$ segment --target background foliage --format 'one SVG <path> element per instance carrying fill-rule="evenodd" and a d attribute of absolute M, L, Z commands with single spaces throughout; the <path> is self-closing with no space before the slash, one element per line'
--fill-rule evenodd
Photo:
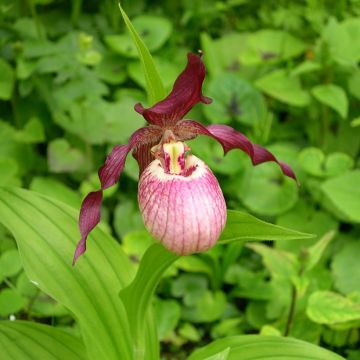
<path fill-rule="evenodd" d="M 273 246 L 254 243 L 245 245 L 234 243 L 217 247 L 205 254 L 180 258 L 165 274 L 158 289 L 155 305 L 163 357 L 171 359 L 184 358 L 193 348 L 224 336 L 241 334 L 288 335 L 327 347 L 352 360 L 360 359 L 359 345 L 360 307 L 360 187 L 359 151 L 360 145 L 360 41 L 360 2 L 355 0 L 328 1 L 322 0 L 292 1 L 149 1 L 135 0 L 121 3 L 154 57 L 167 92 L 185 64 L 185 53 L 202 48 L 208 72 L 203 92 L 214 99 L 212 106 L 197 106 L 188 117 L 208 123 L 227 123 L 242 131 L 255 141 L 270 148 L 277 156 L 293 166 L 302 185 L 299 189 L 292 181 L 282 177 L 275 165 L 265 164 L 254 168 L 241 152 L 231 152 L 223 159 L 221 147 L 205 137 L 189 143 L 195 154 L 207 162 L 216 174 L 222 186 L 229 209 L 243 209 L 265 220 L 297 230 L 317 234 L 315 239 L 288 242 L 277 240 Z M 0 3 L 0 185 L 22 186 L 60 200 L 77 209 L 84 194 L 98 187 L 96 171 L 113 145 L 126 142 L 132 132 L 143 124 L 143 119 L 132 110 L 135 102 L 151 100 L 154 95 L 145 93 L 146 83 L 134 44 L 125 29 L 116 2 L 44 0 L 4 1 Z M 13 237 L 5 228 L 0 227 L 0 317 L 33 320 L 77 332 L 77 325 L 68 309 L 56 302 L 26 278 Z M 151 240 L 143 227 L 136 203 L 138 166 L 130 156 L 118 188 L 107 190 L 103 216 L 103 227 L 120 239 L 122 249 L 136 265 Z"/>

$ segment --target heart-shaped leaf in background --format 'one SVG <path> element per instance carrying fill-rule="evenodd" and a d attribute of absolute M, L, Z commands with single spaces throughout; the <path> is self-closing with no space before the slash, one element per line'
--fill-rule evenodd
<path fill-rule="evenodd" d="M 137 17 L 132 20 L 132 24 L 139 36 L 145 43 L 149 51 L 154 52 L 163 46 L 171 34 L 172 28 L 172 24 L 165 18 L 157 16 L 143 15 Z M 136 45 L 128 34 L 123 34 L 119 35 L 107 35 L 104 40 L 111 49 L 121 55 L 132 58 L 137 58 L 138 54 Z"/>
<path fill-rule="evenodd" d="M 259 64 L 263 62 L 270 62 L 289 59 L 297 56 L 304 52 L 305 48 L 305 45 L 303 41 L 284 31 L 268 29 L 264 29 L 250 34 L 247 38 L 247 47 L 245 51 L 240 53 L 240 60 L 242 64 L 251 66 Z"/>
<path fill-rule="evenodd" d="M 299 155 L 299 160 L 300 164 L 304 171 L 314 176 L 327 177 L 331 177 L 335 176 L 340 175 L 351 169 L 353 167 L 354 163 L 353 159 L 348 155 L 344 153 L 338 152 L 332 153 L 325 157 L 325 155 L 321 149 L 311 147 L 303 149 Z"/>
<path fill-rule="evenodd" d="M 348 241 L 345 242 L 340 250 L 334 255 L 333 260 L 331 264 L 332 272 L 334 276 L 335 282 L 335 287 L 342 293 L 347 295 L 353 293 L 360 293 L 360 265 L 358 260 L 360 256 L 360 242 L 356 240 Z"/>
<path fill-rule="evenodd" d="M 360 222 L 360 186 L 359 188 L 360 180 L 360 170 L 353 170 L 339 176 L 329 179 L 323 183 L 322 182 L 321 189 L 322 191 L 335 207 L 339 209 L 343 213 L 353 222 Z"/>
<path fill-rule="evenodd" d="M 307 106 L 310 102 L 310 97 L 307 91 L 302 89 L 300 81 L 298 77 L 288 75 L 286 71 L 281 69 L 282 70 L 276 70 L 258 79 L 255 83 L 256 87 L 263 91 L 266 94 L 278 100 L 287 104 L 300 107 Z"/>
<path fill-rule="evenodd" d="M 58 172 L 65 172 L 76 171 L 80 169 L 84 163 L 84 155 L 79 149 L 71 147 L 71 145 L 64 139 L 56 139 L 49 143 L 48 150 L 48 163 L 50 171 L 57 173 Z"/>
<path fill-rule="evenodd" d="M 348 99 L 346 94 L 342 87 L 332 84 L 326 84 L 324 85 L 319 85 L 315 87 L 311 90 L 313 96 L 320 102 L 328 106 L 337 112 L 341 117 L 345 119 L 348 113 Z"/>
<path fill-rule="evenodd" d="M 214 100 L 211 107 L 204 107 L 203 110 L 208 120 L 214 123 L 228 123 L 235 120 L 247 125 L 254 125 L 254 123 L 263 121 L 266 115 L 266 105 L 263 97 L 259 91 L 255 89 L 252 85 L 245 80 L 231 73 L 222 73 L 221 75 L 211 80 L 208 84 L 206 94 Z"/>

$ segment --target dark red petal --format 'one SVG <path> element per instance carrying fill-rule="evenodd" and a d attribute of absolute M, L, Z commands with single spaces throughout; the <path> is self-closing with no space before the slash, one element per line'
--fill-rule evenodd
<path fill-rule="evenodd" d="M 154 142 L 138 146 L 133 152 L 133 156 L 136 160 L 138 162 L 140 174 L 140 176 L 145 169 L 154 159 L 154 157 L 151 153 L 151 148 L 159 143 L 159 140 Z"/>
<path fill-rule="evenodd" d="M 272 161 L 277 163 L 282 170 L 283 174 L 297 181 L 296 176 L 289 165 L 283 162 L 279 162 L 273 154 L 259 145 L 252 143 L 246 136 L 227 125 L 211 125 L 206 127 L 196 121 L 184 120 L 175 127 L 174 132 L 179 138 L 181 140 L 185 140 L 193 138 L 195 136 L 200 134 L 209 136 L 217 140 L 223 147 L 225 154 L 229 151 L 237 148 L 242 150 L 250 156 L 253 165 L 257 165 L 265 162 Z"/>
<path fill-rule="evenodd" d="M 77 245 L 74 256 L 73 261 L 73 266 L 80 255 L 86 251 L 86 240 L 88 235 L 92 230 L 100 221 L 100 211 L 102 200 L 102 190 L 94 192 L 89 193 L 83 201 L 81 207 L 79 219 L 79 225 L 81 236 L 81 238 Z"/>
<path fill-rule="evenodd" d="M 99 169 L 98 174 L 100 180 L 101 186 L 100 190 L 88 194 L 83 201 L 81 206 L 79 218 L 79 225 L 81 236 L 81 238 L 77 245 L 73 261 L 73 266 L 80 255 L 82 255 L 86 250 L 86 241 L 89 234 L 100 221 L 100 212 L 102 201 L 102 192 L 109 187 L 113 186 L 119 179 L 124 167 L 126 158 L 129 152 L 133 149 L 153 141 L 156 139 L 160 139 L 162 131 L 159 129 L 155 129 L 149 126 L 139 129 L 133 133 L 127 145 L 119 145 L 115 146 L 107 158 L 104 165 Z"/>
<path fill-rule="evenodd" d="M 167 97 L 150 108 L 146 109 L 140 104 L 135 104 L 135 109 L 138 113 L 142 114 L 147 121 L 151 124 L 161 126 L 168 126 L 175 125 L 177 121 L 181 120 L 185 114 L 189 112 L 193 106 L 199 102 L 207 104 L 211 103 L 211 99 L 202 95 L 201 89 L 205 74 L 205 67 L 200 56 L 190 53 L 189 52 L 187 66 L 175 81 L 172 91 Z"/>
<path fill-rule="evenodd" d="M 144 171 L 143 170 L 155 159 L 151 153 L 151 148 L 159 143 L 161 139 L 164 131 L 160 128 L 156 127 L 150 125 L 139 130 L 143 130 L 138 134 L 134 133 L 133 135 L 136 139 L 137 144 L 133 152 L 133 156 L 137 161 L 139 166 L 140 174 Z"/>

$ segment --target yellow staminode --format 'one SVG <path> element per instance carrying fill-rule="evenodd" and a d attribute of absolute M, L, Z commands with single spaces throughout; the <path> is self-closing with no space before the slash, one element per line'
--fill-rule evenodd
<path fill-rule="evenodd" d="M 167 143 L 163 144 L 163 150 L 166 156 L 165 158 L 166 166 L 168 166 L 168 170 L 170 174 L 181 174 L 184 169 L 185 146 L 183 142 L 169 142 L 171 143 Z M 167 163 L 167 158 L 169 159 L 169 163 Z"/>

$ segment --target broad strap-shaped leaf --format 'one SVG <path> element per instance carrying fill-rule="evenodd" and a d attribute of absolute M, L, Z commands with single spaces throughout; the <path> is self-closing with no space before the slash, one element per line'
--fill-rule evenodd
<path fill-rule="evenodd" d="M 119 3 L 119 7 L 124 21 L 138 50 L 141 63 L 142 64 L 146 81 L 146 85 L 149 101 L 151 105 L 159 101 L 165 97 L 165 90 L 162 81 L 156 68 L 155 64 L 151 55 L 148 49 L 143 41 L 132 24 L 129 18 Z"/>
<path fill-rule="evenodd" d="M 204 347 L 195 351 L 187 360 L 202 360 L 210 358 L 225 349 L 230 348 L 229 354 L 227 360 L 278 360 L 282 359 L 291 360 L 344 360 L 344 358 L 325 349 L 306 342 L 290 338 L 270 336 L 250 335 L 228 337 L 215 341 Z"/>
<path fill-rule="evenodd" d="M 131 273 L 131 264 L 116 242 L 98 228 L 92 234 L 93 239 L 89 243 L 87 256 L 80 260 L 75 268 L 71 266 L 72 254 L 78 237 L 77 222 L 77 212 L 73 209 L 62 203 L 29 191 L 18 189 L 2 189 L 0 191 L 0 222 L 6 226 L 15 236 L 22 261 L 27 275 L 41 289 L 72 311 L 75 315 L 80 325 L 85 345 L 90 359 L 105 359 L 109 360 L 132 359 L 132 344 L 126 312 L 118 296 L 120 289 L 130 281 Z"/>
<path fill-rule="evenodd" d="M 135 353 L 140 356 L 148 355 L 144 358 L 151 360 L 150 355 L 147 354 L 150 343 L 146 341 L 144 327 L 144 320 L 150 316 L 149 312 L 153 294 L 163 274 L 167 269 L 178 257 L 177 255 L 168 251 L 160 244 L 156 243 L 149 247 L 142 258 L 140 265 L 135 278 L 128 287 L 124 288 L 120 293 L 120 297 L 124 304 L 128 314 L 130 326 L 135 345 Z"/>
<path fill-rule="evenodd" d="M 88 359 L 85 348 L 81 340 L 67 332 L 53 327 L 28 321 L 0 321 L 0 346 L 1 350 L 0 354 L 2 360 L 11 360 L 15 359 L 20 360 L 84 360 Z"/>
<path fill-rule="evenodd" d="M 219 241 L 221 243 L 226 243 L 241 240 L 253 241 L 270 240 L 298 240 L 312 238 L 314 235 L 301 232 L 289 229 L 263 221 L 249 214 L 238 211 L 228 210 L 227 222 Z"/>

